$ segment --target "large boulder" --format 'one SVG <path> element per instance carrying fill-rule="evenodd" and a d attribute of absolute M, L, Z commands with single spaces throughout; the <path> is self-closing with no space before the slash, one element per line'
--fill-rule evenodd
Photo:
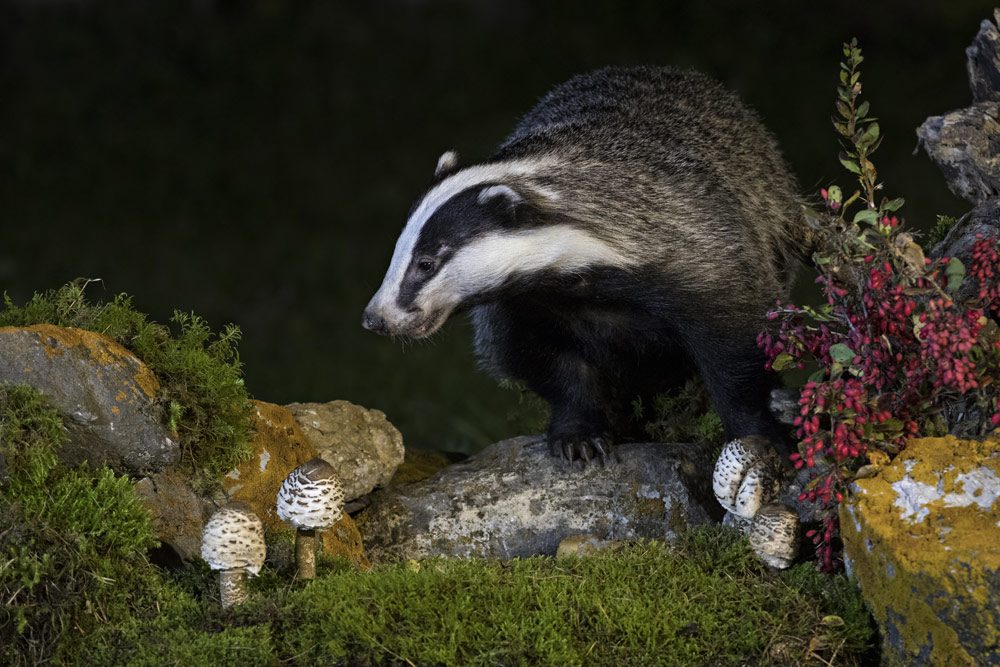
<path fill-rule="evenodd" d="M 99 334 L 84 330 L 46 325 L 37 325 L 22 328 L 0 327 L 0 383 L 27 384 L 42 392 L 65 418 L 70 434 L 70 441 L 60 454 L 68 464 L 75 464 L 87 461 L 94 465 L 108 464 L 118 472 L 134 475 L 158 471 L 178 461 L 181 454 L 177 440 L 164 425 L 162 411 L 157 402 L 159 383 L 149 368 L 124 347 Z"/>
<path fill-rule="evenodd" d="M 383 412 L 364 408 L 343 400 L 337 400 L 324 403 L 294 403 L 287 405 L 305 436 L 318 453 L 336 469 L 345 490 L 345 501 L 355 500 L 388 483 L 404 458 L 403 436 L 388 420 Z"/>
<path fill-rule="evenodd" d="M 611 540 L 645 538 L 670 539 L 687 528 L 708 522 L 722 514 L 710 491 L 713 462 L 707 452 L 690 446 L 658 444 L 624 444 L 615 449 L 620 460 L 612 466 L 568 464 L 551 456 L 543 438 L 519 437 L 493 444 L 464 462 L 450 466 L 424 480 L 375 492 L 370 507 L 357 517 L 370 556 L 377 561 L 444 555 L 512 558 L 542 554 L 553 555 L 563 538 L 583 534 Z"/>
<path fill-rule="evenodd" d="M 847 564 L 860 584 L 862 593 L 882 629 L 884 658 L 891 664 L 919 665 L 942 664 L 1000 664 L 1000 450 L 1000 438 L 978 441 L 950 437 L 912 440 L 904 451 L 875 477 L 856 481 L 850 499 L 841 508 L 841 527 Z"/>

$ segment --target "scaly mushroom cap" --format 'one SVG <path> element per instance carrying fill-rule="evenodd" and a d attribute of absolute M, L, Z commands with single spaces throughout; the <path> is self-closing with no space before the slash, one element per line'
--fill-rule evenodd
<path fill-rule="evenodd" d="M 202 556 L 213 570 L 227 570 L 243 568 L 252 575 L 257 575 L 265 559 L 266 551 L 262 522 L 244 503 L 230 503 L 214 513 L 203 529 Z"/>
<path fill-rule="evenodd" d="M 751 519 L 761 507 L 777 495 L 779 488 L 781 465 L 777 455 L 766 439 L 755 436 L 748 436 L 726 443 L 716 463 L 713 475 L 713 491 L 720 504 L 728 511 L 742 518 Z"/>
<path fill-rule="evenodd" d="M 321 458 L 314 458 L 293 470 L 282 484 L 277 497 L 277 513 L 280 518 L 298 529 L 327 528 L 337 522 L 342 514 L 344 502 L 344 493 L 343 488 L 332 466 Z"/>
<path fill-rule="evenodd" d="M 789 508 L 776 504 L 770 504 L 760 508 L 754 518 L 749 531 L 749 540 L 752 548 L 765 563 L 775 568 L 784 569 L 790 566 L 798 554 L 800 533 L 800 523 L 797 513 Z"/>

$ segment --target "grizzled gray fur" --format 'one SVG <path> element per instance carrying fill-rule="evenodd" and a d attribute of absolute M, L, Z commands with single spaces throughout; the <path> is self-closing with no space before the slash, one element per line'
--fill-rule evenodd
<path fill-rule="evenodd" d="M 799 196 L 775 141 L 752 111 L 716 82 L 694 72 L 659 67 L 609 68 L 577 77 L 555 88 L 524 116 L 491 159 L 462 168 L 450 152 L 439 160 L 436 182 L 417 203 L 400 238 L 385 281 L 365 312 L 365 326 L 380 333 L 422 337 L 435 332 L 452 312 L 468 311 L 475 326 L 475 347 L 485 369 L 521 381 L 551 403 L 552 417 L 548 434 L 552 453 L 574 459 L 606 458 L 612 440 L 638 436 L 632 403 L 638 396 L 648 408 L 655 394 L 679 384 L 694 371 L 701 372 L 729 436 L 761 434 L 782 445 L 786 434 L 767 411 L 768 383 L 755 341 L 768 307 L 788 293 L 802 239 Z"/>

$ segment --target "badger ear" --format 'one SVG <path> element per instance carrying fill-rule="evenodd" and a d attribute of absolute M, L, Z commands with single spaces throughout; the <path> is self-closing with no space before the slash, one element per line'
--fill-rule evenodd
<path fill-rule="evenodd" d="M 448 150 L 442 154 L 439 158 L 435 169 L 434 176 L 439 179 L 444 177 L 455 171 L 458 167 L 458 163 L 459 155 L 453 150 Z"/>
<path fill-rule="evenodd" d="M 506 185 L 501 184 L 488 186 L 482 189 L 479 194 L 477 200 L 480 205 L 485 205 L 494 202 L 498 203 L 503 202 L 508 208 L 514 208 L 524 202 L 524 198 L 511 187 Z"/>

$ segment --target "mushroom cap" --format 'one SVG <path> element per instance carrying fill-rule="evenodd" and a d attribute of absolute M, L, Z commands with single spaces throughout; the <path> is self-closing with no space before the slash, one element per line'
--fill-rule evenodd
<path fill-rule="evenodd" d="M 754 518 L 749 531 L 749 540 L 752 548 L 765 563 L 773 567 L 781 569 L 789 567 L 798 555 L 800 534 L 800 524 L 798 515 L 794 510 L 778 504 L 770 504 L 761 507 Z"/>
<path fill-rule="evenodd" d="M 778 494 L 781 471 L 780 460 L 766 439 L 756 436 L 747 436 L 726 443 L 716 463 L 713 474 L 713 490 L 717 500 L 727 511 L 745 519 L 752 519 L 759 509 Z"/>
<path fill-rule="evenodd" d="M 262 522 L 244 503 L 230 503 L 215 512 L 204 527 L 201 553 L 203 558 L 213 570 L 227 570 L 243 568 L 252 575 L 257 575 L 265 559 L 266 551 Z"/>
<path fill-rule="evenodd" d="M 325 528 L 331 526 L 341 518 L 344 504 L 344 491 L 334 469 L 326 460 L 316 457 L 294 469 L 283 482 L 278 494 L 276 506 L 278 517 L 298 529 L 308 529 Z"/>

